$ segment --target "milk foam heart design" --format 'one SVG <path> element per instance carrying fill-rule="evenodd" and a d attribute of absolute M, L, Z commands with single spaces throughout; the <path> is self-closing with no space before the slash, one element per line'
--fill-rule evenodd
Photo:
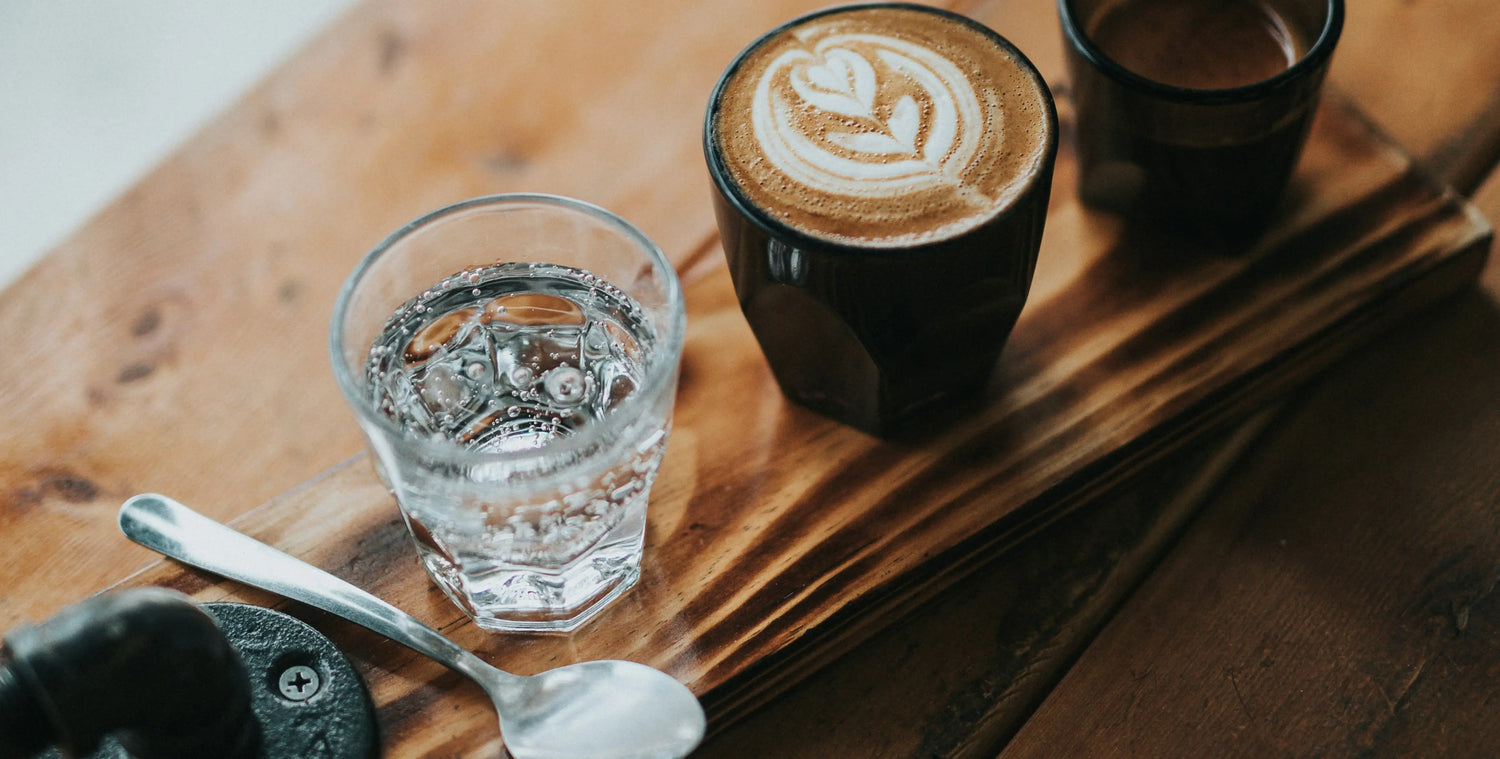
<path fill-rule="evenodd" d="M 711 169 L 722 170 L 728 195 L 760 218 L 828 242 L 885 248 L 908 246 L 955 236 L 997 217 L 1028 191 L 1054 151 L 1053 109 L 1042 77 L 1008 41 L 972 19 L 923 6 L 875 4 L 840 7 L 809 14 L 763 36 L 737 57 L 715 88 L 708 113 L 705 147 Z"/>
<path fill-rule="evenodd" d="M 963 184 L 962 173 L 976 155 L 984 131 L 998 132 L 999 124 L 986 125 L 977 89 L 959 67 L 932 50 L 892 36 L 855 33 L 830 35 L 808 45 L 786 50 L 763 72 L 754 95 L 752 123 L 756 138 L 766 157 L 786 175 L 814 189 L 857 197 L 895 197 L 931 186 Z"/>
<path fill-rule="evenodd" d="M 791 84 L 795 92 L 815 108 L 851 117 L 879 122 L 873 107 L 878 85 L 874 67 L 858 53 L 836 47 L 824 53 L 825 63 L 793 70 Z M 903 95 L 891 110 L 889 118 L 882 126 L 883 132 L 839 132 L 827 134 L 827 140 L 849 151 L 879 154 L 915 153 L 917 137 L 921 127 L 921 114 L 915 100 L 909 95 Z"/>
<path fill-rule="evenodd" d="M 872 117 L 877 84 L 874 70 L 870 63 L 857 53 L 842 49 L 831 49 L 825 55 L 825 64 L 803 67 L 790 81 L 798 95 L 819 109 L 854 117 Z"/>
<path fill-rule="evenodd" d="M 893 108 L 891 117 L 885 125 L 887 134 L 869 132 L 849 133 L 844 132 L 828 134 L 826 139 L 850 151 L 878 154 L 916 153 L 916 139 L 921 126 L 918 106 L 910 96 L 903 96 Z"/>

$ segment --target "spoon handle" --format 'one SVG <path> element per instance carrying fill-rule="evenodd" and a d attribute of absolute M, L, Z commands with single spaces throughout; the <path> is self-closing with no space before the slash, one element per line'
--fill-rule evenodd
<path fill-rule="evenodd" d="M 472 678 L 489 667 L 475 656 L 406 613 L 347 582 L 198 513 L 172 499 L 156 494 L 141 494 L 128 499 L 119 510 L 119 525 L 126 536 L 135 542 L 177 560 L 327 611 L 396 641 Z"/>

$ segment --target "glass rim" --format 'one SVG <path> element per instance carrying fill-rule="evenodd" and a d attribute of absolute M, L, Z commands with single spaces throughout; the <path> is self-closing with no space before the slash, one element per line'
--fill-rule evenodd
<path fill-rule="evenodd" d="M 760 35 L 738 52 L 720 75 L 710 94 L 702 130 L 702 143 L 710 178 L 720 195 L 746 219 L 773 238 L 786 242 L 796 248 L 838 255 L 895 256 L 912 254 L 949 244 L 1013 212 L 1020 204 L 1019 200 L 1042 184 L 1044 175 L 1050 184 L 1050 165 L 1055 159 L 1060 138 L 1055 98 L 1041 72 L 1019 47 L 995 30 L 973 18 L 945 8 L 908 2 L 858 2 L 824 8 L 799 15 Z M 973 225 L 941 238 L 905 244 L 837 241 L 797 229 L 778 220 L 749 200 L 739 182 L 735 180 L 718 145 L 716 124 L 723 92 L 744 62 L 752 53 L 788 30 L 825 16 L 871 9 L 909 10 L 940 16 L 965 25 L 993 42 L 1016 60 L 1020 67 L 1034 82 L 1040 94 L 1047 121 L 1043 144 L 1037 152 L 1038 161 L 1049 170 L 1034 171 L 1008 202 L 995 208 L 991 214 Z"/>
<path fill-rule="evenodd" d="M 1122 84 L 1168 100 L 1184 104 L 1223 105 L 1250 102 L 1261 98 L 1309 75 L 1330 59 L 1341 33 L 1344 17 L 1344 0 L 1326 0 L 1327 9 L 1322 29 L 1305 54 L 1284 70 L 1269 78 L 1246 85 L 1215 89 L 1198 89 L 1175 86 L 1154 80 L 1131 71 L 1103 52 L 1082 28 L 1071 8 L 1077 0 L 1057 0 L 1063 32 L 1069 44 L 1097 69 Z"/>
<path fill-rule="evenodd" d="M 600 439 L 610 439 L 646 420 L 645 407 L 670 384 L 677 373 L 686 333 L 686 306 L 677 272 L 660 248 L 638 228 L 615 213 L 586 201 L 546 193 L 505 193 L 480 196 L 452 203 L 421 215 L 385 237 L 361 258 L 339 289 L 330 320 L 328 349 L 336 384 L 366 430 L 373 426 L 392 440 L 434 459 L 473 465 L 525 461 L 588 448 Z M 344 323 L 356 289 L 375 265 L 397 244 L 439 221 L 477 208 L 527 205 L 572 211 L 605 223 L 634 243 L 657 270 L 663 272 L 665 302 L 669 313 L 665 323 L 656 324 L 659 355 L 672 359 L 653 361 L 640 387 L 606 416 L 584 427 L 581 433 L 550 441 L 541 447 L 511 451 L 477 451 L 447 439 L 437 440 L 412 433 L 380 412 L 365 398 L 364 386 L 345 360 Z"/>

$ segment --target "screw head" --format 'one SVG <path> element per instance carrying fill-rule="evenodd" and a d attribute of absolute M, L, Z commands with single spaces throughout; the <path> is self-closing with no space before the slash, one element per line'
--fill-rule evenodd
<path fill-rule="evenodd" d="M 302 665 L 294 665 L 283 671 L 278 679 L 278 685 L 279 691 L 283 697 L 291 701 L 305 701 L 317 693 L 321 686 L 321 679 L 317 671 L 310 667 Z"/>

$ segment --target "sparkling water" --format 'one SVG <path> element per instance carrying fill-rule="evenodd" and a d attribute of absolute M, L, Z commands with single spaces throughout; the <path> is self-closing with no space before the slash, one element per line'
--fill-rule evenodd
<path fill-rule="evenodd" d="M 452 597 L 482 624 L 488 609 L 504 609 L 509 628 L 531 613 L 543 628 L 550 610 L 604 604 L 635 582 L 644 530 L 646 497 L 665 448 L 669 413 L 646 409 L 639 424 L 610 425 L 617 435 L 584 434 L 611 414 L 643 384 L 656 336 L 640 305 L 615 286 L 587 272 L 551 264 L 511 263 L 465 270 L 444 279 L 398 309 L 370 349 L 365 376 L 374 406 L 398 425 L 430 439 L 501 457 L 475 457 L 473 466 L 415 466 L 395 474 L 403 479 L 403 508 L 427 569 Z M 572 437 L 586 437 L 574 446 L 561 441 Z"/>

